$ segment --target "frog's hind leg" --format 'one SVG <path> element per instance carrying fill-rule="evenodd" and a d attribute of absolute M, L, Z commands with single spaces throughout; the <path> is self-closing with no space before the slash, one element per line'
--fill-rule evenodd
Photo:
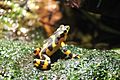
<path fill-rule="evenodd" d="M 67 59 L 76 58 L 74 59 L 79 59 L 80 57 L 80 55 L 74 54 L 69 50 L 66 50 L 68 49 L 64 46 L 66 46 L 64 42 L 61 42 L 61 46 L 64 53 L 64 56 L 63 57 Z"/>
<path fill-rule="evenodd" d="M 46 70 L 50 69 L 51 65 L 51 61 L 49 57 L 47 55 L 43 54 L 44 58 L 42 59 L 34 59 L 33 63 L 36 68 L 42 70 Z"/>
<path fill-rule="evenodd" d="M 33 53 L 34 53 L 34 56 L 32 57 L 39 59 L 40 58 L 40 54 L 39 54 L 41 50 L 41 48 L 36 48 Z"/>

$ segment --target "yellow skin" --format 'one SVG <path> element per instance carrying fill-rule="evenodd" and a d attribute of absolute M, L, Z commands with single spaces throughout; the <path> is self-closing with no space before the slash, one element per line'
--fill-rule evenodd
<path fill-rule="evenodd" d="M 63 54 L 65 59 L 66 55 L 68 58 L 80 58 L 80 56 L 73 54 L 72 54 L 70 50 L 68 50 L 65 48 L 66 44 L 64 42 L 66 41 L 68 32 L 70 28 L 71 27 L 62 25 L 52 34 L 54 35 L 51 35 L 48 39 L 44 41 L 44 44 L 42 48 L 36 48 L 34 52 L 34 58 L 35 58 L 33 62 L 35 67 L 42 70 L 50 69 L 51 61 L 51 56 L 58 50 L 62 47 L 64 54 Z"/>

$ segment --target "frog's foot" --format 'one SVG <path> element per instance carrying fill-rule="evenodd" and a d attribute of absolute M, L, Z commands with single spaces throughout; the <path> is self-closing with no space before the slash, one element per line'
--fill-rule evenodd
<path fill-rule="evenodd" d="M 39 59 L 40 59 L 40 55 L 39 54 L 41 50 L 41 48 L 36 48 L 34 51 L 34 56 L 32 57 Z"/>
<path fill-rule="evenodd" d="M 68 51 L 64 42 L 61 42 L 62 49 L 64 53 L 64 57 L 67 57 L 67 59 L 72 59 L 70 58 L 79 59 L 80 57 L 81 56 L 71 53 L 71 52 L 69 49 Z"/>
<path fill-rule="evenodd" d="M 74 54 L 73 53 L 72 58 L 76 59 L 80 59 L 80 55 L 76 54 Z"/>
<path fill-rule="evenodd" d="M 75 59 L 79 59 L 80 57 L 80 55 L 74 54 L 70 52 L 72 51 L 65 49 L 67 48 L 62 48 L 65 56 L 63 56 L 67 59 L 73 59 L 71 58 Z"/>

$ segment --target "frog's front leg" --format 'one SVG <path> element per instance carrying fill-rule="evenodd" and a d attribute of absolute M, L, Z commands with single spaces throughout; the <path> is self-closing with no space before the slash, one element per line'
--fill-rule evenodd
<path fill-rule="evenodd" d="M 63 42 L 61 42 L 61 46 L 64 53 L 64 57 L 68 56 L 67 59 L 76 58 L 74 59 L 79 59 L 81 57 L 79 55 L 73 54 L 72 54 L 70 50 L 67 50 L 66 46 L 65 48 L 66 44 Z"/>
<path fill-rule="evenodd" d="M 51 61 L 49 57 L 45 54 L 42 54 L 42 59 L 34 59 L 33 63 L 36 68 L 41 70 L 45 70 L 50 69 L 51 65 Z"/>

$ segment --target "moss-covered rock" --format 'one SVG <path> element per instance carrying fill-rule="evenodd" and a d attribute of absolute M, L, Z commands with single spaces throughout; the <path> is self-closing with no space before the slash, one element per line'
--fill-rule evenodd
<path fill-rule="evenodd" d="M 46 71 L 41 71 L 33 67 L 33 62 L 32 64 L 33 58 L 33 52 L 35 44 L 20 41 L 16 41 L 0 40 L 0 80 L 2 79 L 6 80 L 10 79 L 9 80 L 13 79 L 16 80 L 49 80 L 119 80 L 120 74 L 120 54 L 111 50 L 98 50 L 94 49 L 90 50 L 77 47 L 76 47 L 72 45 L 66 47 L 70 49 L 71 49 L 73 53 L 77 53 L 81 55 L 81 58 L 76 60 L 75 59 L 63 60 L 58 60 L 57 62 L 53 63 L 51 69 Z"/>

